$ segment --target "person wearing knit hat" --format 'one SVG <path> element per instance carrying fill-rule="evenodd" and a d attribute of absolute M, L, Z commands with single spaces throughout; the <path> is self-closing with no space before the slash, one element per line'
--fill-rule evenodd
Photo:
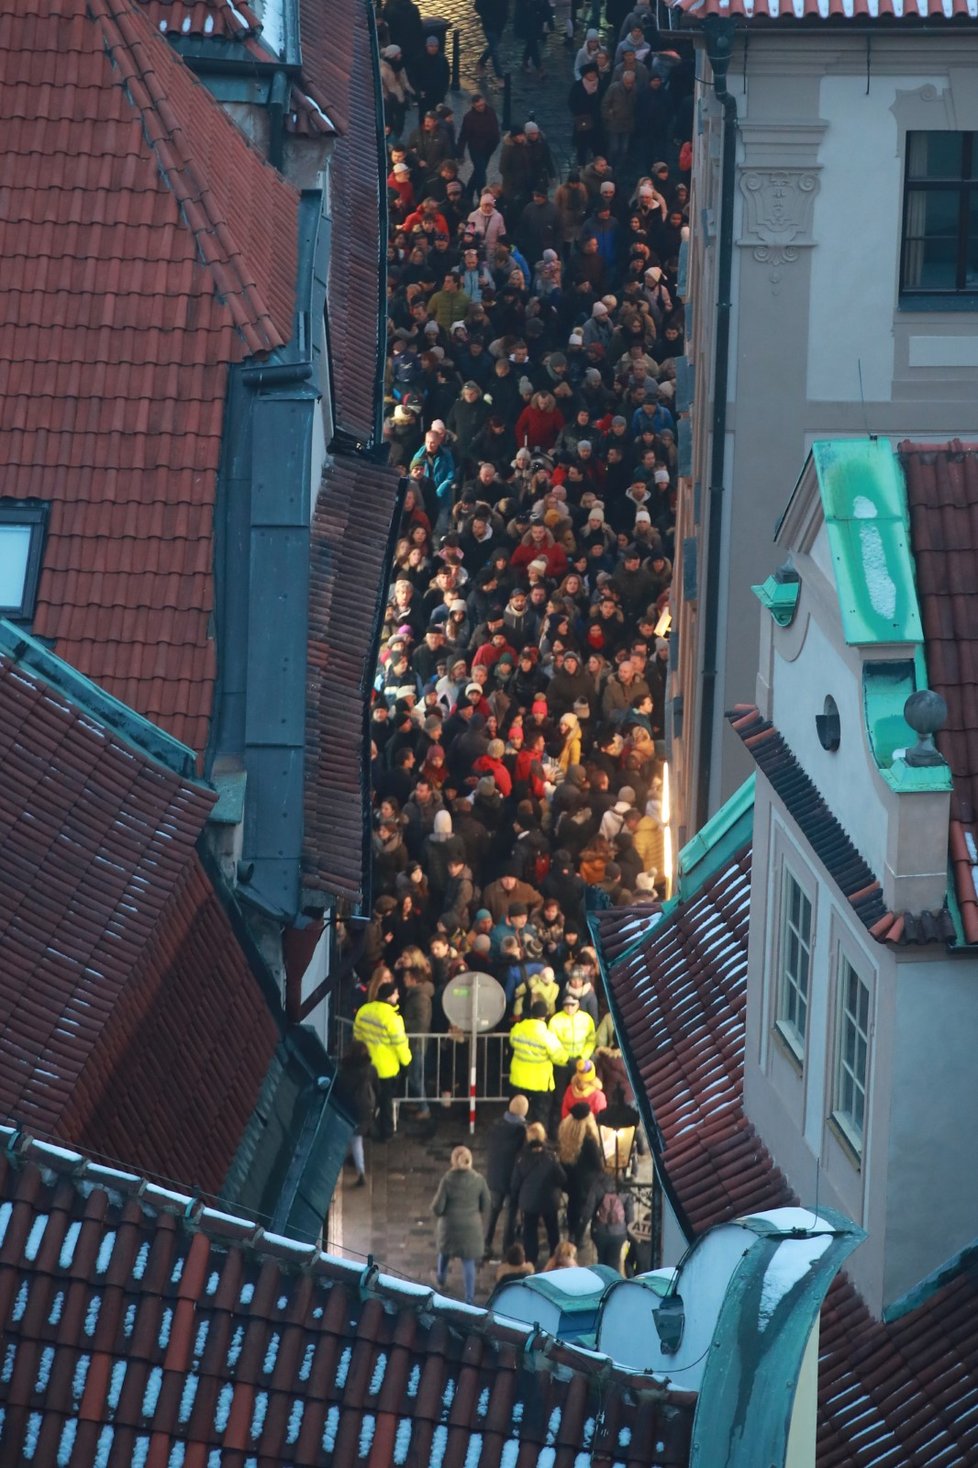
<path fill-rule="evenodd" d="M 592 316 L 605 318 L 608 314 L 608 308 L 603 301 L 599 300 L 592 305 Z"/>

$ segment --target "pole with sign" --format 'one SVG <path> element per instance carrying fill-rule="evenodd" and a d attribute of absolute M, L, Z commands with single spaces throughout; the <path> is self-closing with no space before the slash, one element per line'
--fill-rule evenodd
<path fill-rule="evenodd" d="M 477 1089 L 477 1036 L 494 1028 L 504 1016 L 506 1005 L 505 990 L 491 975 L 474 971 L 465 971 L 454 979 L 447 987 L 443 996 L 443 1007 L 449 1022 L 470 1035 L 469 1072 L 469 1123 L 470 1135 L 474 1134 L 475 1128 Z"/>

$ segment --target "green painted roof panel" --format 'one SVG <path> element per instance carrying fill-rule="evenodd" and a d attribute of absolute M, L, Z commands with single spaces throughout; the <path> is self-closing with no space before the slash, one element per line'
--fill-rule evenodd
<path fill-rule="evenodd" d="M 922 626 L 916 593 L 905 487 L 899 464 L 888 442 L 874 439 L 818 441 L 812 449 L 831 551 L 844 635 L 848 644 L 910 643 L 922 641 Z"/>

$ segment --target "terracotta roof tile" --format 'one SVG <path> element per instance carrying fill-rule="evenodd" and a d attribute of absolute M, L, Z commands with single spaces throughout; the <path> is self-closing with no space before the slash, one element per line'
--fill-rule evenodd
<path fill-rule="evenodd" d="M 645 933 L 655 924 L 661 911 L 661 902 L 655 902 L 613 908 L 594 913 L 594 917 L 600 933 L 602 947 L 608 962 L 614 962 Z"/>
<path fill-rule="evenodd" d="M 949 710 L 946 725 L 936 736 L 937 745 L 952 770 L 953 782 L 950 852 L 966 941 L 978 944 L 978 896 L 974 879 L 978 861 L 978 703 L 975 690 L 978 667 L 978 625 L 973 587 L 975 553 L 978 548 L 978 446 L 956 440 L 944 445 L 901 443 L 898 451 L 906 482 L 918 592 L 924 628 L 929 685 L 943 696 Z"/>
<path fill-rule="evenodd" d="M 0 1128 L 0 1329 L 5 1347 L 0 1374 L 0 1452 L 7 1460 L 95 1462 L 101 1450 L 107 1462 L 314 1464 L 444 1464 L 446 1468 L 522 1468 L 548 1460 L 556 1468 L 572 1468 L 582 1454 L 636 1468 L 683 1468 L 688 1459 L 695 1398 L 534 1331 L 436 1296 L 428 1289 L 341 1261 L 207 1210 L 192 1210 L 189 1198 L 148 1186 L 138 1178 L 103 1178 L 80 1157 L 18 1140 Z"/>
<path fill-rule="evenodd" d="M 0 1114 L 157 1171 L 174 1172 L 203 1187 L 218 1188 L 233 1158 L 279 1034 L 194 848 L 215 797 L 110 731 L 23 665 L 3 655 L 0 666 L 0 943 L 5 954 L 0 992 Z"/>
<path fill-rule="evenodd" d="M 829 874 L 847 898 L 862 923 L 871 931 L 887 914 L 879 882 L 780 734 L 754 705 L 739 705 L 726 715 L 733 728 L 789 811 Z"/>
<path fill-rule="evenodd" d="M 830 21 L 837 24 L 849 21 L 860 26 L 876 21 L 883 30 L 895 21 L 960 20 L 975 19 L 975 12 L 968 0 L 667 0 L 671 8 L 680 10 L 697 19 L 717 15 L 760 24 L 781 21 Z"/>
<path fill-rule="evenodd" d="M 178 0 L 138 0 L 139 5 L 162 33 L 212 37 L 236 40 L 261 32 L 261 21 L 244 0 Z"/>
<path fill-rule="evenodd" d="M 303 866 L 306 884 L 344 897 L 358 906 L 369 902 L 369 835 L 364 813 L 368 803 L 369 753 L 366 719 L 390 561 L 391 541 L 399 492 L 399 477 L 393 469 L 348 456 L 337 456 L 323 475 L 312 526 L 307 711 L 305 820 Z"/>
<path fill-rule="evenodd" d="M 0 66 L 0 116 L 5 138 L 0 177 L 5 203 L 0 245 L 6 288 L 0 323 L 0 461 L 4 497 L 48 500 L 52 507 L 34 626 L 68 661 L 199 751 L 206 746 L 213 680 L 211 528 L 229 363 L 282 342 L 292 334 L 297 196 L 256 155 L 143 14 L 124 0 L 61 0 L 41 13 L 8 16 Z M 112 635 L 96 618 L 105 607 L 142 614 L 144 624 L 131 635 Z M 103 594 L 100 575 L 105 565 L 130 571 Z M 163 612 L 180 613 L 176 626 L 159 619 Z M 192 676 L 186 672 L 190 650 L 198 654 Z"/>
<path fill-rule="evenodd" d="M 635 1092 L 651 1136 L 661 1136 L 663 1165 L 691 1225 L 696 1230 L 743 1213 L 745 1189 L 757 1206 L 776 1207 L 788 1201 L 788 1188 L 742 1112 L 742 1096 L 751 860 L 748 847 L 687 903 L 674 909 L 617 960 L 606 954 L 610 997 L 617 1027 L 627 1051 Z"/>
<path fill-rule="evenodd" d="M 739 1214 L 798 1203 L 742 1106 L 751 863 L 749 850 L 740 853 L 684 904 L 672 911 L 639 947 L 607 966 L 609 999 L 645 1123 L 659 1158 L 660 1170 L 679 1210 L 697 1233 Z M 874 1321 L 846 1275 L 835 1280 L 821 1314 L 817 1448 L 817 1468 L 932 1468 L 938 1463 L 961 1468 L 975 1460 L 978 1438 L 978 1244 L 957 1261 L 913 1309 L 891 1324 Z"/>
<path fill-rule="evenodd" d="M 379 440 L 381 411 L 379 360 L 386 308 L 386 183 L 386 167 L 380 111 L 379 68 L 373 10 L 367 0 L 334 0 L 328 7 L 319 0 L 300 0 L 300 27 L 305 71 L 314 94 L 340 132 L 331 160 L 332 229 L 328 289 L 328 319 L 338 426 L 366 444 Z"/>

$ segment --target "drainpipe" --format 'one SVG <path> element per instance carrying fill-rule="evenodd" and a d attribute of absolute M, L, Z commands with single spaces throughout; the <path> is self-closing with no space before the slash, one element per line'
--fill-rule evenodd
<path fill-rule="evenodd" d="M 290 80 L 285 70 L 277 69 L 274 75 L 270 89 L 268 106 L 269 116 L 269 145 L 268 162 L 280 172 L 283 172 L 285 146 L 285 116 L 290 96 L 291 86 Z"/>
<path fill-rule="evenodd" d="M 699 830 L 709 817 L 720 617 L 719 598 L 723 528 L 725 447 L 729 362 L 737 108 L 735 97 L 727 90 L 727 73 L 733 49 L 735 29 L 732 19 L 710 16 L 703 21 L 707 53 L 712 69 L 715 95 L 724 111 L 717 277 L 716 327 L 707 543 L 706 595 L 698 781 L 694 830 Z"/>

